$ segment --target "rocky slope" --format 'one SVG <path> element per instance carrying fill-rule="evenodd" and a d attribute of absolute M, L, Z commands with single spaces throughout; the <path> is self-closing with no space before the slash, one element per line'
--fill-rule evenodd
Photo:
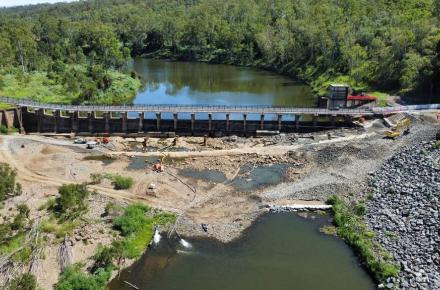
<path fill-rule="evenodd" d="M 440 289 L 440 221 L 439 217 L 440 197 L 440 148 L 435 148 L 433 134 L 420 135 L 419 141 L 402 148 L 377 171 L 371 177 L 371 182 L 374 189 L 374 197 L 368 202 L 367 221 L 370 227 L 376 232 L 381 243 L 394 257 L 401 267 L 399 277 L 387 281 L 384 286 L 388 288 L 417 289 Z"/>

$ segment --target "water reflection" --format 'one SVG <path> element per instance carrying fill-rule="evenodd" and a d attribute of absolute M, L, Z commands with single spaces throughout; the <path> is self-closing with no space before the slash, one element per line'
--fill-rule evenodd
<path fill-rule="evenodd" d="M 260 70 L 226 65 L 213 65 L 204 63 L 182 62 L 175 62 L 162 60 L 140 59 L 133 60 L 132 67 L 141 77 L 146 86 L 136 97 L 134 104 L 204 104 L 227 105 L 261 105 L 284 106 L 314 106 L 316 100 L 313 96 L 309 87 L 304 85 L 298 84 L 286 77 Z"/>

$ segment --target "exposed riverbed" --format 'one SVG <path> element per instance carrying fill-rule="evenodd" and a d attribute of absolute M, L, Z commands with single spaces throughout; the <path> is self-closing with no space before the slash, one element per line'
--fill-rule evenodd
<path fill-rule="evenodd" d="M 158 245 L 153 245 L 142 258 L 131 267 L 123 271 L 119 279 L 114 279 L 110 284 L 110 290 L 131 289 L 123 280 L 135 284 L 141 289 L 158 289 L 162 290 L 173 289 L 189 290 L 204 289 L 240 289 L 244 290 L 273 289 L 316 289 L 359 290 L 376 289 L 373 281 L 359 265 L 358 260 L 347 245 L 343 241 L 331 236 L 327 236 L 319 232 L 319 227 L 329 222 L 329 216 L 312 214 L 311 218 L 305 219 L 295 214 L 286 213 L 264 215 L 248 230 L 242 238 L 229 244 L 223 244 L 210 240 L 188 240 L 191 246 L 186 248 L 179 243 L 177 238 L 170 241 L 163 237 Z"/>

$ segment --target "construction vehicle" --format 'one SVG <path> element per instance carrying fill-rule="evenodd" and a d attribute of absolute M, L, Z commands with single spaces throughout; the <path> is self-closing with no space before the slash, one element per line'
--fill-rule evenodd
<path fill-rule="evenodd" d="M 386 138 L 394 139 L 401 136 L 402 134 L 405 135 L 409 133 L 410 127 L 412 123 L 411 119 L 407 117 L 398 122 L 398 123 L 389 130 L 385 131 L 384 134 Z"/>
<path fill-rule="evenodd" d="M 106 137 L 102 137 L 104 138 L 96 138 L 95 141 L 96 142 L 99 144 L 108 144 L 110 141 L 110 139 Z"/>
<path fill-rule="evenodd" d="M 88 141 L 86 144 L 87 149 L 91 149 L 95 148 L 98 144 L 97 142 L 93 141 Z"/>
<path fill-rule="evenodd" d="M 164 170 L 164 162 L 165 158 L 169 157 L 162 152 L 162 157 L 159 159 L 157 161 L 153 166 L 153 171 L 158 172 L 163 172 Z"/>
<path fill-rule="evenodd" d="M 74 144 L 86 144 L 87 142 L 88 141 L 83 138 L 78 138 L 74 140 Z"/>

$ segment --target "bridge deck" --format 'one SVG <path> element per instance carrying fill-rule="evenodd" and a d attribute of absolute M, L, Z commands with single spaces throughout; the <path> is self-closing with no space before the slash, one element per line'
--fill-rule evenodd
<path fill-rule="evenodd" d="M 52 104 L 42 103 L 24 99 L 18 99 L 6 97 L 0 97 L 0 102 L 23 107 L 29 107 L 37 109 L 57 110 L 75 112 L 131 112 L 180 113 L 223 113 L 260 114 L 277 114 L 282 115 L 286 114 L 299 115 L 346 115 L 363 115 L 386 114 L 402 112 L 423 111 L 440 111 L 440 104 L 413 105 L 411 106 L 385 107 L 361 108 L 344 108 L 337 110 L 331 110 L 323 108 L 306 108 L 274 106 L 243 105 L 237 106 L 211 105 L 171 105 L 167 104 L 161 105 L 126 105 L 118 106 L 96 105 L 74 105 Z"/>
<path fill-rule="evenodd" d="M 332 110 L 321 108 L 308 108 L 286 107 L 251 105 L 228 106 L 222 105 L 171 105 L 167 104 L 159 105 L 125 105 L 119 106 L 97 105 L 74 105 L 52 104 L 43 103 L 22 99 L 9 98 L 5 97 L 0 97 L 0 102 L 14 105 L 22 107 L 29 107 L 37 109 L 41 109 L 84 112 L 148 112 L 163 113 L 167 112 L 176 113 L 232 113 L 255 114 L 286 114 L 301 115 L 305 114 L 310 115 L 370 115 L 375 114 L 369 109 L 364 108 L 360 109 L 346 109 Z"/>

